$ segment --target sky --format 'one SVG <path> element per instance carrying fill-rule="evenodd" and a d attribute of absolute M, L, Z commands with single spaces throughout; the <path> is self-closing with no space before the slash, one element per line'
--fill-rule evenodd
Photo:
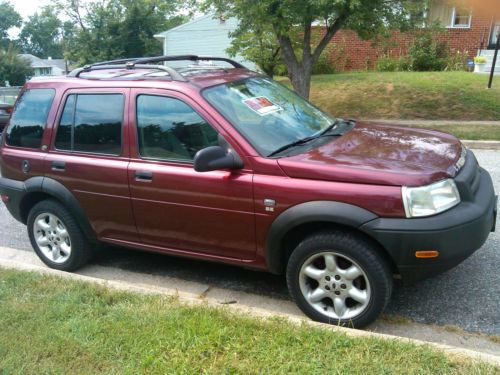
<path fill-rule="evenodd" d="M 15 9 L 22 17 L 25 22 L 28 17 L 38 11 L 42 7 L 51 3 L 51 0 L 6 0 L 13 5 Z M 14 28 L 9 31 L 9 35 L 16 38 L 20 31 L 18 28 Z"/>
<path fill-rule="evenodd" d="M 25 19 L 29 16 L 33 14 L 40 8 L 51 3 L 51 0 L 8 0 L 14 7 L 17 12 Z"/>

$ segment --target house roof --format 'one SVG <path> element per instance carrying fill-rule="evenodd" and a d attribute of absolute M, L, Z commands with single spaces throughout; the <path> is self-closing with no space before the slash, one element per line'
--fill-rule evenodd
<path fill-rule="evenodd" d="M 19 56 L 24 59 L 29 61 L 32 67 L 35 68 L 56 67 L 64 71 L 66 70 L 66 63 L 64 59 L 41 59 L 31 54 L 20 54 Z"/>
<path fill-rule="evenodd" d="M 214 13 L 210 13 L 203 16 L 198 17 L 190 21 L 170 29 L 160 33 L 159 33 L 153 36 L 156 38 L 164 39 L 167 35 L 171 33 L 179 30 L 208 18 L 213 17 L 214 17 Z"/>

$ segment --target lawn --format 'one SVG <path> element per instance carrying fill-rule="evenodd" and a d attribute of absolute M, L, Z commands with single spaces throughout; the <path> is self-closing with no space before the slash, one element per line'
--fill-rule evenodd
<path fill-rule="evenodd" d="M 111 291 L 99 286 L 31 273 L 4 270 L 0 269 L 0 374 L 42 374 L 46 373 L 97 374 L 167 374 L 235 374 L 271 374 L 286 373 L 309 374 L 327 373 L 344 374 L 493 374 L 499 369 L 461 359 L 455 361 L 428 347 L 377 339 L 351 338 L 339 333 L 306 326 L 297 327 L 281 320 L 267 321 L 233 315 L 226 311 L 204 306 L 191 307 L 183 305 L 174 299 L 158 296 L 146 296 L 122 292 Z"/>
<path fill-rule="evenodd" d="M 494 86 L 491 90 L 486 89 L 488 76 L 461 72 L 360 72 L 313 76 L 311 95 L 311 101 L 324 110 L 338 117 L 364 119 L 414 119 L 437 120 L 500 120 L 500 76 L 495 77 Z"/>
<path fill-rule="evenodd" d="M 500 126 L 494 125 L 465 125 L 461 124 L 453 125 L 431 125 L 422 124 L 414 126 L 415 127 L 432 129 L 452 134 L 460 139 L 465 140 L 487 140 L 500 141 Z"/>

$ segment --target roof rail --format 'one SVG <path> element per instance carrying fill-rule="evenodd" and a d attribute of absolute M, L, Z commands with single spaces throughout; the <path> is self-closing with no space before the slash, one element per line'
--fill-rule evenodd
<path fill-rule="evenodd" d="M 86 65 L 84 67 L 76 69 L 69 73 L 68 76 L 78 78 L 82 72 L 83 73 L 98 70 L 123 69 L 142 69 L 161 70 L 167 72 L 173 80 L 180 81 L 188 81 L 178 71 L 171 67 L 164 65 L 151 65 L 154 63 L 172 61 L 222 61 L 230 64 L 237 69 L 246 69 L 243 65 L 229 58 L 191 55 L 175 55 L 173 56 L 162 56 L 139 58 L 127 58 L 107 61 Z"/>
<path fill-rule="evenodd" d="M 81 73 L 85 73 L 98 70 L 126 69 L 142 69 L 159 70 L 167 72 L 173 80 L 178 81 L 186 82 L 188 80 L 178 72 L 170 67 L 159 65 L 137 64 L 130 65 L 129 62 L 125 64 L 97 65 L 85 66 L 86 67 L 76 69 L 69 73 L 68 76 L 78 78 Z"/>

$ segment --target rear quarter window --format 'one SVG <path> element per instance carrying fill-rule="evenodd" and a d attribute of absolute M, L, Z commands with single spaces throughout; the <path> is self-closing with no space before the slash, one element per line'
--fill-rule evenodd
<path fill-rule="evenodd" d="M 42 138 L 48 116 L 55 94 L 55 89 L 27 89 L 18 100 L 15 107 L 8 127 L 6 131 L 6 143 L 11 146 L 36 149 L 41 147 Z"/>

